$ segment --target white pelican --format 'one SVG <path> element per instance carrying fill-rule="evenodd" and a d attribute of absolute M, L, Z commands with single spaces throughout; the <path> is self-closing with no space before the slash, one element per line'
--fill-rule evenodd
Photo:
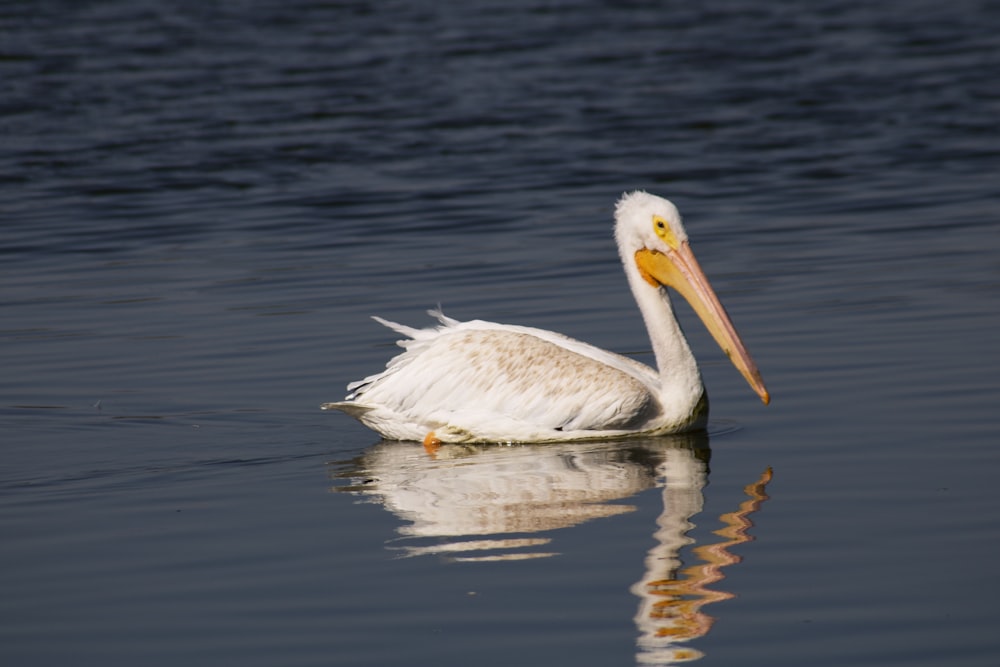
<path fill-rule="evenodd" d="M 658 369 L 547 330 L 477 320 L 460 323 L 438 311 L 428 311 L 441 322 L 437 327 L 416 329 L 375 317 L 378 322 L 409 338 L 397 343 L 406 350 L 389 361 L 384 371 L 348 385 L 346 400 L 322 405 L 323 409 L 339 409 L 353 416 L 388 440 L 422 440 L 427 446 L 447 442 L 553 442 L 673 433 L 705 428 L 709 404 L 696 362 L 674 315 L 666 289 L 669 285 L 687 299 L 722 349 L 766 405 L 770 399 L 759 372 L 693 254 L 676 207 L 667 200 L 638 190 L 620 197 L 615 209 L 615 234 L 625 273 L 646 324 Z"/>

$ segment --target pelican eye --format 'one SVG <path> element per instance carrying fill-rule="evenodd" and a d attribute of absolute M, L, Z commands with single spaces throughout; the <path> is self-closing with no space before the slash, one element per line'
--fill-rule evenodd
<path fill-rule="evenodd" d="M 654 230 L 658 237 L 662 239 L 671 248 L 676 249 L 679 244 L 677 239 L 669 225 L 665 219 L 659 216 L 653 216 Z"/>

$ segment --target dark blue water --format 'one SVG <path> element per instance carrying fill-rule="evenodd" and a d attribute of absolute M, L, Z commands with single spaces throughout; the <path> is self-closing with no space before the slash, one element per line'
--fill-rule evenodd
<path fill-rule="evenodd" d="M 998 536 L 1000 253 L 997 249 L 1000 91 L 1000 5 L 994 2 L 632 3 L 200 3 L 195 2 L 8 2 L 0 16 L 0 663 L 133 665 L 658 664 L 695 659 L 706 665 L 994 665 L 998 657 Z M 712 428 L 692 438 L 550 447 L 447 448 L 433 459 L 415 445 L 383 442 L 347 417 L 317 410 L 394 355 L 393 335 L 367 318 L 374 313 L 415 325 L 439 302 L 449 315 L 545 327 L 651 362 L 649 346 L 611 240 L 611 209 L 620 192 L 638 187 L 666 196 L 680 206 L 697 255 L 762 370 L 774 401 L 764 409 L 687 309 L 680 313 L 712 397 Z"/>

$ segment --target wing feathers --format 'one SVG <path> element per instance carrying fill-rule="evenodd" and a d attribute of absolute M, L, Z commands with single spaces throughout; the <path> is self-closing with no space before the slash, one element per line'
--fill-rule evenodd
<path fill-rule="evenodd" d="M 409 338 L 398 342 L 405 350 L 391 360 L 383 372 L 349 384 L 347 401 L 326 405 L 372 420 L 376 411 L 390 412 L 402 421 L 421 422 L 433 431 L 433 425 L 472 429 L 491 419 L 499 424 L 519 423 L 555 432 L 634 429 L 655 418 L 660 412 L 653 381 L 657 379 L 652 368 L 552 332 L 480 321 L 462 322 L 444 316 L 440 309 L 429 311 L 441 324 L 435 327 L 417 329 L 376 317 L 376 321 Z"/>

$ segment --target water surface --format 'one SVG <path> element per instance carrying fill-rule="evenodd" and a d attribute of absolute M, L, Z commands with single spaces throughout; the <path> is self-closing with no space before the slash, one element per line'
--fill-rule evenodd
<path fill-rule="evenodd" d="M 5 664 L 558 664 L 844 665 L 993 665 L 1000 650 L 996 634 L 999 401 L 1000 256 L 997 251 L 999 7 L 991 2 L 747 4 L 318 3 L 52 2 L 0 8 L 0 356 L 0 589 L 0 659 Z M 763 373 L 774 401 L 764 409 L 685 306 L 678 309 L 712 395 L 712 428 L 692 439 L 451 450 L 433 459 L 417 444 L 385 443 L 346 416 L 317 410 L 395 354 L 394 335 L 367 318 L 374 313 L 415 326 L 440 302 L 449 315 L 545 327 L 651 362 L 649 346 L 611 240 L 611 212 L 619 193 L 639 187 L 668 197 L 680 207 L 697 254 Z"/>

